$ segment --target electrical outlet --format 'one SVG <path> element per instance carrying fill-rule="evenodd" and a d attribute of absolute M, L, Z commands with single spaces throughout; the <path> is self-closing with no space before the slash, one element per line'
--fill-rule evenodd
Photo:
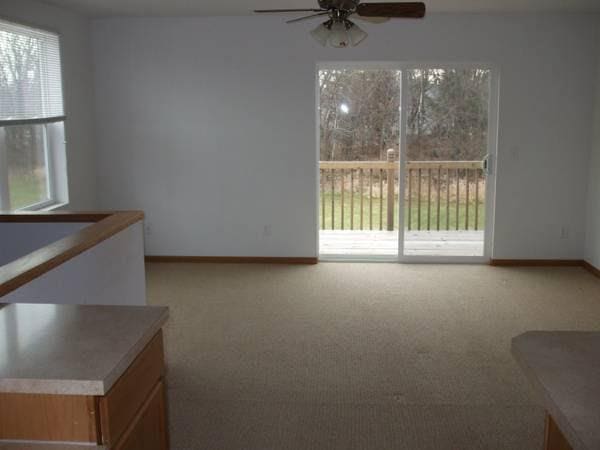
<path fill-rule="evenodd" d="M 145 232 L 146 236 L 148 236 L 152 235 L 152 228 L 150 224 L 148 223 L 146 223 L 144 227 Z"/>
<path fill-rule="evenodd" d="M 265 225 L 263 229 L 263 237 L 270 237 L 272 234 L 272 229 L 271 225 Z"/>
<path fill-rule="evenodd" d="M 561 228 L 560 235 L 560 239 L 568 239 L 569 237 L 569 231 L 568 227 L 564 226 L 562 227 Z"/>

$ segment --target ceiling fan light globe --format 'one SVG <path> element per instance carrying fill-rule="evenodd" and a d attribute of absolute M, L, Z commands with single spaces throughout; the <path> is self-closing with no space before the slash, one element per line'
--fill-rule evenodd
<path fill-rule="evenodd" d="M 354 47 L 359 44 L 367 38 L 368 34 L 357 25 L 353 23 L 347 30 L 347 33 L 349 37 L 350 45 Z"/>
<path fill-rule="evenodd" d="M 328 42 L 330 46 L 337 48 L 345 48 L 351 46 L 351 41 L 347 26 L 344 22 L 340 21 L 335 21 L 330 28 L 330 32 Z"/>
<path fill-rule="evenodd" d="M 324 22 L 318 26 L 309 33 L 321 46 L 325 47 L 327 44 L 329 38 L 330 32 L 328 28 Z"/>

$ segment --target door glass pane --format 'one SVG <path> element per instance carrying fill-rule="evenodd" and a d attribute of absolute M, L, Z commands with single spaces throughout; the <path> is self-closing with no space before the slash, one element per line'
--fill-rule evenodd
<path fill-rule="evenodd" d="M 319 111 L 320 133 L 320 195 L 319 214 L 321 255 L 348 257 L 394 257 L 398 255 L 398 159 L 400 131 L 400 98 L 401 72 L 397 70 L 368 68 L 336 69 L 320 69 L 318 78 L 320 98 Z"/>
<path fill-rule="evenodd" d="M 23 126 L 9 126 L 4 128 L 4 139 L 8 172 L 8 182 L 10 205 L 11 209 L 18 209 L 49 200 L 48 183 L 48 175 L 46 155 L 45 125 L 25 125 Z"/>
<path fill-rule="evenodd" d="M 420 69 L 407 71 L 407 149 L 405 207 L 405 227 L 404 254 L 423 256 L 483 256 L 484 245 L 486 176 L 483 163 L 487 153 L 488 116 L 490 91 L 490 71 L 479 69 Z"/>

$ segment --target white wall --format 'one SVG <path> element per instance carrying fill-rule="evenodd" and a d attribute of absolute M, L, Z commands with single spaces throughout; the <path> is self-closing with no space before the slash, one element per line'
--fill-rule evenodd
<path fill-rule="evenodd" d="M 592 151 L 590 161 L 589 178 L 587 228 L 585 252 L 585 259 L 596 267 L 600 269 L 600 20 L 598 20 L 598 29 L 597 46 L 598 63 L 596 77 L 596 88 Z"/>
<path fill-rule="evenodd" d="M 14 223 L 2 222 L 0 225 L 0 266 L 6 264 L 67 236 L 91 224 L 88 223 Z"/>
<path fill-rule="evenodd" d="M 93 86 L 89 20 L 69 11 L 30 0 L 0 0 L 0 18 L 52 30 L 61 34 L 61 53 L 63 68 L 63 88 L 67 118 L 65 126 L 69 193 L 69 209 L 75 210 L 94 209 L 96 204 L 94 148 L 93 97 Z"/>
<path fill-rule="evenodd" d="M 76 304 L 132 305 L 146 305 L 143 233 L 143 222 L 140 221 L 32 281 L 16 290 L 0 298 L 0 302 L 8 302 Z"/>
<path fill-rule="evenodd" d="M 307 34 L 314 22 L 285 25 L 282 17 L 176 18 L 146 19 L 140 18 L 106 19 L 93 22 L 98 150 L 98 181 L 100 206 L 109 209 L 144 208 L 151 233 L 147 237 L 147 253 L 174 255 L 307 256 L 316 255 L 316 183 L 315 66 L 318 61 L 345 60 L 384 61 L 483 61 L 497 64 L 501 73 L 501 85 L 495 250 L 495 258 L 582 258 L 584 247 L 587 169 L 591 140 L 592 87 L 595 79 L 595 18 L 573 15 L 431 15 L 423 21 L 393 21 L 380 26 L 364 25 L 371 36 L 357 49 L 321 49 Z M 559 239 L 562 226 L 569 230 L 568 239 Z"/>

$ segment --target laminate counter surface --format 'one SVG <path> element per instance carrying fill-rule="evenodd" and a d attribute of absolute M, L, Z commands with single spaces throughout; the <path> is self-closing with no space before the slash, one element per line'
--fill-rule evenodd
<path fill-rule="evenodd" d="M 141 351 L 161 328 L 168 318 L 168 308 L 145 306 L 110 306 L 31 304 L 0 304 L 0 393 L 21 393 L 67 395 L 105 395 Z"/>
<path fill-rule="evenodd" d="M 536 390 L 545 408 L 554 420 L 569 443 L 574 450 L 595 450 L 600 448 L 600 377 L 600 332 L 540 331 L 531 331 L 515 337 L 512 342 L 512 350 L 513 354 Z"/>

